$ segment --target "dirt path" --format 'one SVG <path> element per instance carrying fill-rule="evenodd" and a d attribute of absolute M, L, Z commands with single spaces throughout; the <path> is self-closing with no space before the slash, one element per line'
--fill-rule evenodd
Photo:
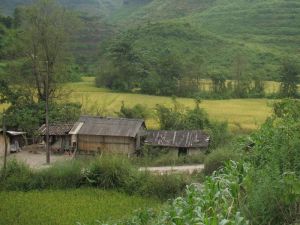
<path fill-rule="evenodd" d="M 192 173 L 196 171 L 199 172 L 203 170 L 204 169 L 204 165 L 202 164 L 198 165 L 194 165 L 182 166 L 172 166 L 154 167 L 142 167 L 138 170 L 143 171 L 149 171 L 154 173 L 163 174 L 171 173 L 182 172 L 186 172 L 191 174 Z"/>
<path fill-rule="evenodd" d="M 15 160 L 23 162 L 29 165 L 29 167 L 35 169 L 39 169 L 46 168 L 57 162 L 62 161 L 68 160 L 72 159 L 72 157 L 68 155 L 57 155 L 52 154 L 50 158 L 51 162 L 50 165 L 46 164 L 46 153 L 42 148 L 34 146 L 30 146 L 19 152 L 10 154 L 8 157 L 8 160 Z M 3 161 L 1 157 L 1 164 L 2 162 Z"/>

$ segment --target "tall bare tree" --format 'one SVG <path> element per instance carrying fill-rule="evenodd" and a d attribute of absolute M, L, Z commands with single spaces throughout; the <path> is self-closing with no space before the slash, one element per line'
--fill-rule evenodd
<path fill-rule="evenodd" d="M 38 0 L 32 5 L 24 9 L 23 20 L 21 25 L 24 47 L 24 53 L 28 75 L 28 82 L 33 85 L 36 92 L 38 101 L 45 102 L 45 112 L 46 131 L 47 163 L 50 163 L 49 138 L 49 118 L 48 114 L 49 108 L 49 103 L 54 97 L 58 97 L 60 83 L 61 85 L 66 77 L 66 65 L 68 61 L 68 55 L 67 53 L 71 35 L 75 31 L 79 24 L 74 15 L 60 6 L 53 0 Z"/>

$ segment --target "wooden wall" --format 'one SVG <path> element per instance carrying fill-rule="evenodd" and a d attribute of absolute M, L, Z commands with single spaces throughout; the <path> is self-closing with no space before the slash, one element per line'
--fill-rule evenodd
<path fill-rule="evenodd" d="M 3 156 L 4 156 L 5 152 L 5 143 L 3 134 L 0 134 L 0 157 Z M 7 139 L 7 153 L 10 154 L 10 141 L 8 137 L 6 137 Z"/>
<path fill-rule="evenodd" d="M 106 153 L 121 154 L 128 154 L 126 155 L 132 154 L 135 152 L 136 148 L 135 138 L 123 137 L 100 136 L 85 135 L 78 135 L 77 139 L 78 149 L 78 150 L 83 151 L 93 151 Z"/>

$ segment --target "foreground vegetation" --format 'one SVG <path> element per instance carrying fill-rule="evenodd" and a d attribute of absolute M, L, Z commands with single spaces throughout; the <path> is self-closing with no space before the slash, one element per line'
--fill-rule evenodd
<path fill-rule="evenodd" d="M 97 224 L 101 221 L 113 221 L 128 218 L 136 210 L 151 207 L 155 208 L 161 205 L 159 202 L 152 199 L 133 196 L 129 196 L 125 194 L 115 192 L 89 188 L 85 188 L 81 189 L 35 191 L 23 192 L 0 192 L 0 201 L 1 199 L 0 209 L 1 215 L 0 220 L 0 224 L 29 225 L 38 225 L 42 224 L 57 225 L 74 225 L 79 222 L 90 225 Z"/>
<path fill-rule="evenodd" d="M 103 156 L 93 161 L 75 161 L 56 165 L 45 170 L 33 171 L 26 166 L 13 161 L 8 166 L 7 171 L 1 170 L 2 177 L 0 187 L 3 192 L 12 191 L 57 190 L 68 190 L 81 187 L 94 187 L 122 192 L 132 195 L 137 195 L 165 200 L 176 198 L 158 212 L 149 208 L 138 212 L 132 217 L 112 222 L 114 224 L 133 224 L 137 225 L 172 224 L 178 225 L 187 224 L 193 224 L 264 225 L 272 224 L 276 225 L 289 224 L 295 224 L 299 221 L 300 189 L 300 157 L 299 153 L 300 111 L 300 102 L 296 100 L 288 100 L 274 104 L 273 113 L 266 121 L 259 130 L 248 136 L 237 138 L 231 144 L 224 148 L 212 149 L 212 152 L 203 158 L 199 157 L 205 164 L 205 179 L 202 173 L 196 173 L 191 176 L 177 174 L 160 176 L 138 171 L 136 167 L 125 158 Z M 182 195 L 183 190 L 191 183 L 196 183 L 187 187 L 186 194 Z"/>
<path fill-rule="evenodd" d="M 138 195 L 146 197 L 150 197 L 158 199 L 162 201 L 181 195 L 187 184 L 191 183 L 192 177 L 179 174 L 157 176 L 145 171 L 142 172 L 127 159 L 121 156 L 104 156 L 91 160 L 80 160 L 58 163 L 47 169 L 39 170 L 32 170 L 25 164 L 13 160 L 9 162 L 6 170 L 1 169 L 0 191 L 25 191 L 51 189 L 71 189 L 83 187 L 95 187 L 107 190 L 114 190 L 132 195 Z"/>
<path fill-rule="evenodd" d="M 235 146 L 233 149 L 240 157 L 226 163 L 223 167 L 206 178 L 202 185 L 199 187 L 192 185 L 186 190 L 186 196 L 178 198 L 171 202 L 169 206 L 160 213 L 154 213 L 150 210 L 145 211 L 138 214 L 128 221 L 118 223 L 121 224 L 145 224 L 149 225 L 160 224 L 174 224 L 178 225 L 187 224 L 212 224 L 245 225 L 249 224 L 258 225 L 265 225 L 272 224 L 276 225 L 289 224 L 298 224 L 300 219 L 299 215 L 300 197 L 300 154 L 299 149 L 300 141 L 299 137 L 300 125 L 300 101 L 286 101 L 278 103 L 274 106 L 274 114 L 262 126 L 259 130 L 247 138 L 236 141 Z"/>

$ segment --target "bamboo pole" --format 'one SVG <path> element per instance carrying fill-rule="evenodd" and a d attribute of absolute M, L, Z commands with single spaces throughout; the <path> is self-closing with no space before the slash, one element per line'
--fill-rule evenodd
<path fill-rule="evenodd" d="M 6 132 L 5 117 L 5 111 L 3 111 L 3 131 L 4 143 L 5 147 L 4 145 L 5 148 L 4 155 L 3 173 L 3 175 L 4 177 L 6 173 L 7 161 L 7 139 Z"/>

